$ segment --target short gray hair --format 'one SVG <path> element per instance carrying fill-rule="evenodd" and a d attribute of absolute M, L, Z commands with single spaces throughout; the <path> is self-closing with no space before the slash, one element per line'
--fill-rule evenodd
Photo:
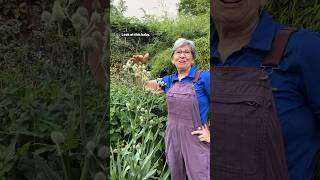
<path fill-rule="evenodd" d="M 195 58 L 196 60 L 196 54 L 194 42 L 191 40 L 189 40 L 184 38 L 180 38 L 176 40 L 173 46 L 172 51 L 171 57 L 172 57 L 176 49 L 182 46 L 183 46 L 187 45 L 191 47 L 191 52 L 194 60 Z"/>

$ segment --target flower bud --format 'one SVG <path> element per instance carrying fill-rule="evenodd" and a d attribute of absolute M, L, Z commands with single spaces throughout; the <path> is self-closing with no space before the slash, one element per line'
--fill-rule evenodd
<path fill-rule="evenodd" d="M 82 16 L 88 18 L 89 14 L 88 16 L 88 11 L 85 7 L 81 6 L 77 9 L 77 12 Z"/>
<path fill-rule="evenodd" d="M 64 5 L 68 3 L 68 0 L 58 0 L 58 1 L 60 5 Z"/>
<path fill-rule="evenodd" d="M 54 4 L 52 11 L 52 15 L 53 19 L 54 20 L 60 23 L 65 19 L 65 15 L 63 11 L 63 9 L 57 0 Z"/>
<path fill-rule="evenodd" d="M 99 0 L 95 0 L 93 1 L 91 6 L 93 10 L 100 10 L 101 9 L 101 5 Z"/>
<path fill-rule="evenodd" d="M 50 135 L 53 142 L 58 145 L 63 143 L 65 142 L 65 138 L 63 134 L 62 133 L 57 131 L 52 131 Z"/>
<path fill-rule="evenodd" d="M 88 21 L 87 18 L 83 17 L 81 17 L 80 20 L 80 30 L 82 30 L 86 29 L 88 25 Z"/>
<path fill-rule="evenodd" d="M 99 31 L 95 31 L 93 32 L 91 37 L 95 40 L 98 41 L 102 40 L 102 35 Z"/>
<path fill-rule="evenodd" d="M 80 14 L 76 12 L 76 13 L 73 14 L 71 18 L 71 20 L 74 26 L 75 23 L 76 24 L 80 24 L 81 18 Z"/>
<path fill-rule="evenodd" d="M 93 12 L 91 16 L 91 19 L 90 19 L 92 23 L 96 24 L 101 22 L 101 18 L 99 13 L 95 12 Z"/>
<path fill-rule="evenodd" d="M 108 157 L 109 151 L 109 150 L 107 146 L 103 146 L 99 148 L 98 153 L 98 157 L 100 157 L 102 159 L 106 159 Z"/>
<path fill-rule="evenodd" d="M 50 22 L 52 17 L 50 13 L 48 11 L 44 11 L 41 16 L 41 21 L 46 23 Z"/>
<path fill-rule="evenodd" d="M 95 174 L 94 180 L 106 180 L 106 177 L 104 173 L 103 172 L 99 172 Z"/>
<path fill-rule="evenodd" d="M 85 50 L 89 50 L 97 47 L 97 42 L 93 39 L 89 37 L 84 37 L 82 38 L 81 39 L 81 49 Z"/>
<path fill-rule="evenodd" d="M 88 141 L 86 145 L 86 149 L 90 152 L 94 151 L 96 144 L 95 146 L 95 142 L 91 141 Z"/>

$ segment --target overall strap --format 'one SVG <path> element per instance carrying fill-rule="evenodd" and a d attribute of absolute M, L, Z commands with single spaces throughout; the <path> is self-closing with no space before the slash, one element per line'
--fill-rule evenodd
<path fill-rule="evenodd" d="M 197 82 L 199 78 L 201 73 L 203 70 L 198 70 L 195 75 L 195 76 L 192 81 L 192 83 L 193 83 Z"/>
<path fill-rule="evenodd" d="M 274 67 L 278 67 L 278 65 L 279 65 L 288 41 L 290 37 L 297 29 L 293 27 L 283 27 L 278 31 L 273 40 L 271 49 L 268 53 L 263 60 L 262 66 Z"/>

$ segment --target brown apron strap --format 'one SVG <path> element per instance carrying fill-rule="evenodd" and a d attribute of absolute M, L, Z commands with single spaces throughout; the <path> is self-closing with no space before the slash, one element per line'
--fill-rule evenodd
<path fill-rule="evenodd" d="M 203 70 L 198 70 L 195 75 L 195 76 L 192 81 L 192 83 L 193 83 L 197 82 L 199 78 L 201 73 Z"/>
<path fill-rule="evenodd" d="M 271 49 L 265 57 L 263 61 L 262 66 L 267 66 L 276 67 L 279 65 L 288 41 L 292 33 L 293 33 L 298 30 L 297 29 L 293 27 L 285 27 L 281 29 L 277 32 L 277 33 L 273 40 Z"/>

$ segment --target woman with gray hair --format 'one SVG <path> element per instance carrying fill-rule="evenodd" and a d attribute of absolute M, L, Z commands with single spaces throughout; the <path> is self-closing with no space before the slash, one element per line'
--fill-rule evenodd
<path fill-rule="evenodd" d="M 165 136 L 165 149 L 167 161 L 171 174 L 171 180 L 179 180 L 186 179 L 186 175 L 189 180 L 209 180 L 210 173 L 209 162 L 210 134 L 207 123 L 209 106 L 210 88 L 210 72 L 200 70 L 193 65 L 196 57 L 194 42 L 180 37 L 174 44 L 171 56 L 171 62 L 175 65 L 177 72 L 171 75 L 167 75 L 159 80 L 152 80 L 147 83 L 147 88 L 157 91 L 160 90 L 166 94 L 166 98 L 168 110 L 168 118 Z"/>

